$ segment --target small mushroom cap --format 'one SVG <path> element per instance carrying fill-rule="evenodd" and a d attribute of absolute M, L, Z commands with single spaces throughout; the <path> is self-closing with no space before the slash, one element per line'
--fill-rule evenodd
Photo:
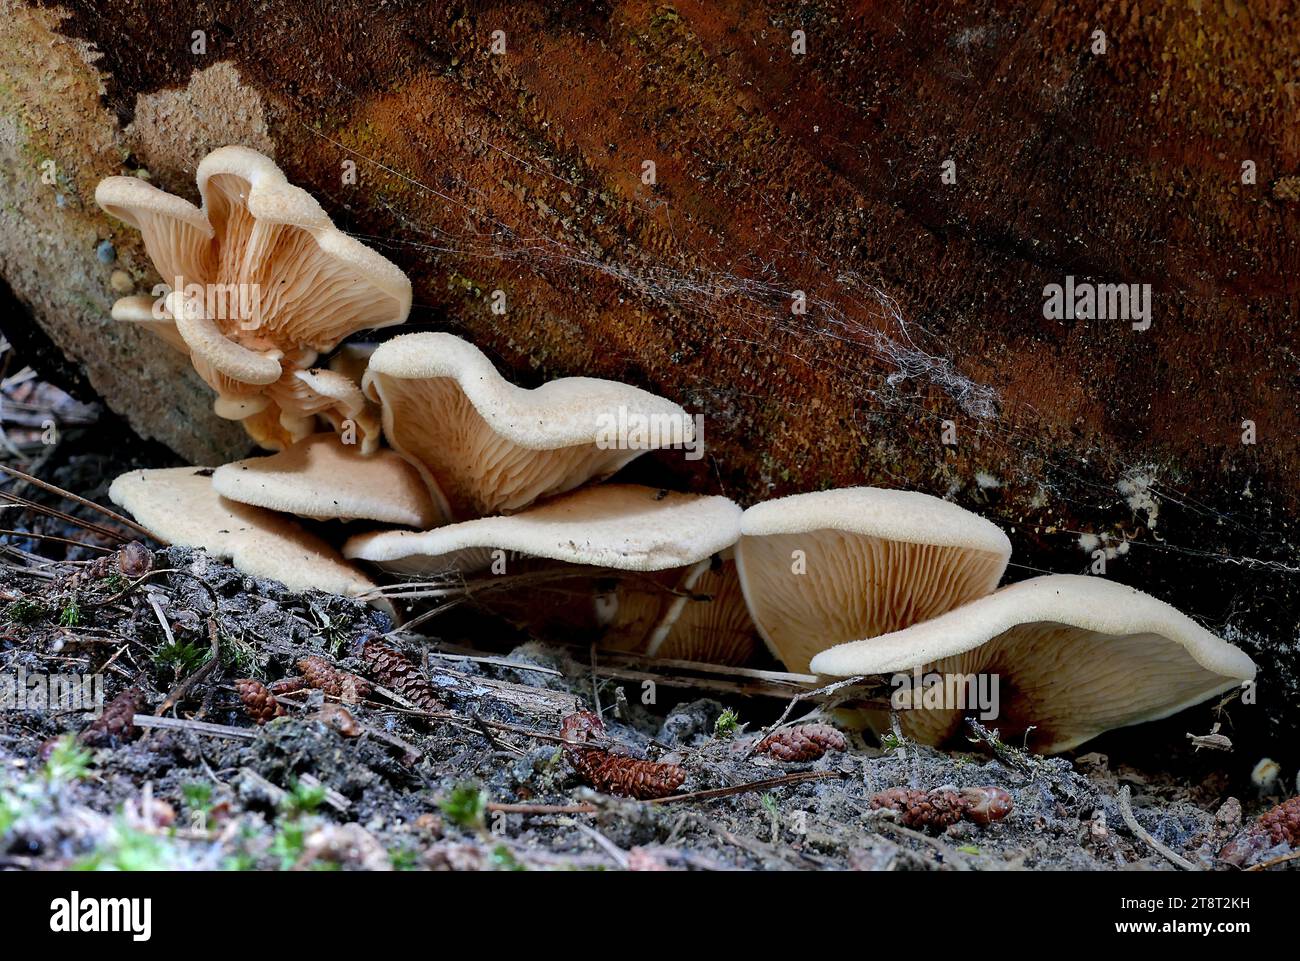
<path fill-rule="evenodd" d="M 372 354 L 364 381 L 365 392 L 383 404 L 383 430 L 391 445 L 420 468 L 432 490 L 445 497 L 451 516 L 466 518 L 521 510 L 540 499 L 565 492 L 591 480 L 607 478 L 649 448 L 618 446 L 618 421 L 659 425 L 659 445 L 691 441 L 695 424 L 680 406 L 635 387 L 611 381 L 581 377 L 557 379 L 532 390 L 516 387 L 500 376 L 483 352 L 467 342 L 443 332 L 403 335 L 381 345 Z"/>
<path fill-rule="evenodd" d="M 115 321 L 137 324 L 153 333 L 174 349 L 184 354 L 189 355 L 189 347 L 177 329 L 175 321 L 164 305 L 160 305 L 160 309 L 155 313 L 155 298 L 147 295 L 135 295 L 118 299 L 112 306 L 111 315 Z"/>
<path fill-rule="evenodd" d="M 426 528 L 444 520 L 434 507 L 419 474 L 398 454 L 384 449 L 371 456 L 364 455 L 357 445 L 345 444 L 333 433 L 320 433 L 309 437 L 276 454 L 237 461 L 216 469 L 211 484 L 219 495 L 236 502 L 317 519 L 364 520 Z"/>
<path fill-rule="evenodd" d="M 274 579 L 295 591 L 318 590 L 352 597 L 374 589 L 374 583 L 356 568 L 344 561 L 332 547 L 290 520 L 274 512 L 224 499 L 214 490 L 211 478 L 203 468 L 182 467 L 154 470 L 134 470 L 115 479 L 109 489 L 110 500 L 130 512 L 137 521 L 171 544 L 201 548 L 249 575 Z"/>
<path fill-rule="evenodd" d="M 548 501 L 518 514 L 470 520 L 425 532 L 381 532 L 355 536 L 344 545 L 344 557 L 369 561 L 400 572 L 423 573 L 476 570 L 487 564 L 494 549 L 564 562 L 629 571 L 656 571 L 696 564 L 734 543 L 739 531 L 740 508 L 725 497 L 676 493 L 632 485 L 607 485 L 589 488 Z"/>
<path fill-rule="evenodd" d="M 360 452 L 368 456 L 379 450 L 382 429 L 378 408 L 369 402 L 355 380 L 332 368 L 316 368 L 294 372 L 295 383 L 291 399 L 282 397 L 280 406 L 298 411 L 301 416 L 319 415 L 324 417 L 340 432 L 349 420 L 360 435 Z"/>
<path fill-rule="evenodd" d="M 762 637 L 790 671 L 806 672 L 813 655 L 837 644 L 886 633 L 941 614 L 994 589 L 1004 572 L 1012 550 L 1008 538 L 994 524 L 951 503 L 917 492 L 861 487 L 795 495 L 759 504 L 744 512 L 736 554 L 738 575 L 751 613 Z"/>
<path fill-rule="evenodd" d="M 811 670 L 826 675 L 889 674 L 920 666 L 927 671 L 956 674 L 996 674 L 999 678 L 1000 716 L 991 722 L 1009 740 L 1030 730 L 1030 745 L 1046 754 L 1068 750 L 1107 730 L 1162 718 L 1254 679 L 1257 668 L 1249 656 L 1169 605 L 1135 589 L 1096 577 L 1075 575 L 1047 575 L 1014 584 L 927 621 L 881 636 L 842 644 L 816 655 Z M 927 743 L 939 744 L 958 733 L 962 710 L 900 710 L 904 732 Z"/>
<path fill-rule="evenodd" d="M 205 281 L 216 266 L 213 245 L 214 231 L 205 213 L 186 200 L 161 190 L 136 177 L 114 176 L 100 181 L 95 190 L 95 201 L 110 215 L 140 230 L 148 254 L 165 283 L 173 285 L 178 275 L 188 283 Z"/>

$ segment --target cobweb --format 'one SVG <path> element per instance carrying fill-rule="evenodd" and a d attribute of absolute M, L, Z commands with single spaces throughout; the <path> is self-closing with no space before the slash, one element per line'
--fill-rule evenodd
<path fill-rule="evenodd" d="M 761 356 L 779 348 L 782 362 L 838 371 L 845 386 L 861 398 L 918 419 L 937 421 L 941 416 L 919 403 L 923 388 L 937 388 L 973 421 L 981 442 L 999 450 L 1004 464 L 1020 464 L 1020 473 L 1038 484 L 1047 503 L 1054 497 L 1078 503 L 1085 515 L 1128 503 L 1133 513 L 1132 533 L 1121 523 L 1118 535 L 1127 547 L 1183 554 L 1204 562 L 1288 575 L 1300 574 L 1300 559 L 1283 531 L 1256 528 L 1259 513 L 1242 497 L 1243 510 L 1225 513 L 1176 487 L 1176 470 L 1147 462 L 1126 462 L 1094 445 L 1064 458 L 1041 439 L 1011 425 L 1040 420 L 1032 408 L 1008 412 L 996 389 L 964 375 L 952 359 L 928 345 L 938 341 L 922 323 L 906 317 L 897 302 L 880 285 L 852 271 L 837 271 L 835 298 L 807 292 L 805 313 L 795 315 L 789 308 L 798 288 L 774 274 L 772 264 L 755 264 L 750 275 L 695 265 L 709 258 L 689 249 L 675 259 L 655 260 L 643 250 L 619 261 L 587 249 L 565 236 L 522 235 L 481 206 L 472 205 L 302 124 L 305 130 L 374 169 L 459 210 L 466 226 L 459 235 L 415 220 L 379 197 L 377 203 L 408 232 L 400 237 L 357 236 L 367 242 L 403 246 L 431 257 L 444 255 L 510 264 L 537 275 L 552 267 L 608 278 L 643 301 L 708 322 L 726 314 L 723 337 Z M 1174 504 L 1188 516 L 1225 531 L 1224 540 L 1253 543 L 1251 554 L 1171 542 L 1155 533 L 1159 503 Z M 480 142 L 530 173 L 563 183 L 566 190 L 595 195 L 596 191 L 480 137 Z M 659 211 L 666 201 L 644 196 L 634 201 L 646 215 Z M 1136 483 L 1155 512 L 1126 494 Z M 1059 528 L 1059 532 L 1090 538 L 1097 532 Z M 1032 566 L 1012 563 L 1026 572 L 1048 573 Z M 1080 550 L 1079 573 L 1087 569 L 1087 556 Z M 806 252 L 808 261 L 826 267 L 813 252 Z M 916 486 L 905 477 L 893 477 L 900 486 Z M 472 184 L 460 184 L 467 192 L 483 196 Z"/>

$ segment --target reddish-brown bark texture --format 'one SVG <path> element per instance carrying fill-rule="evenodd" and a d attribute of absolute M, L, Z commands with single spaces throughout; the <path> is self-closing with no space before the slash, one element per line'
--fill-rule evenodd
<path fill-rule="evenodd" d="M 1087 569 L 1081 534 L 1132 547 L 1110 557 L 1106 573 L 1177 603 L 1243 644 L 1264 666 L 1261 703 L 1295 689 L 1297 470 L 1300 466 L 1295 235 L 1300 166 L 1300 19 L 1289 3 L 785 3 L 776 1 L 445 4 L 201 3 L 182 14 L 162 0 L 76 0 L 57 30 L 95 45 L 106 104 L 125 127 L 145 97 L 189 83 L 195 71 L 228 60 L 261 101 L 277 161 L 348 229 L 372 241 L 411 274 L 416 289 L 411 326 L 450 329 L 471 338 L 522 384 L 573 373 L 627 379 L 704 413 L 709 454 L 694 465 L 664 454 L 637 468 L 643 477 L 727 492 L 741 501 L 840 484 L 904 486 L 950 496 L 1005 525 L 1016 547 L 1014 575 Z M 1124 320 L 1044 320 L 1044 286 L 1065 279 L 1153 284 L 1152 327 L 1137 332 Z M 100 157 L 103 175 L 147 163 L 156 182 L 193 198 L 192 169 L 167 165 L 156 142 L 153 157 Z M 207 53 L 191 54 L 193 30 L 206 31 Z M 941 444 L 942 422 L 954 421 L 957 444 Z M 793 291 L 806 292 L 807 313 L 791 313 Z M 505 291 L 506 314 L 493 314 L 491 291 Z M 1244 420 L 1254 421 L 1258 443 L 1242 444 Z M 806 54 L 793 53 L 793 31 L 804 31 Z M 654 161 L 656 183 L 643 183 L 643 162 Z M 957 182 L 940 179 L 949 159 Z"/>

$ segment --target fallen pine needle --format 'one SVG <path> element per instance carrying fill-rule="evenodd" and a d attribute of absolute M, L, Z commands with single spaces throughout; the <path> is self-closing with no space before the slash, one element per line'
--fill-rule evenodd
<path fill-rule="evenodd" d="M 148 728 L 186 731 L 207 736 L 222 737 L 237 739 L 254 740 L 260 735 L 256 729 L 243 728 L 178 718 L 149 715 L 137 713 L 133 718 L 133 725 L 140 728 Z"/>
<path fill-rule="evenodd" d="M 1123 785 L 1118 795 L 1118 800 L 1121 814 L 1129 830 L 1172 863 L 1186 870 L 1193 871 L 1202 870 L 1198 866 L 1184 858 L 1159 841 L 1138 823 L 1132 811 L 1130 797 L 1130 789 L 1128 785 Z"/>

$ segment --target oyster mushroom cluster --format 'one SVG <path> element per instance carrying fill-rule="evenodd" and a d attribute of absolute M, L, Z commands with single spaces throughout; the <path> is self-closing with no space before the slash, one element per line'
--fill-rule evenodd
<path fill-rule="evenodd" d="M 96 195 L 104 209 L 138 228 L 164 283 L 153 298 L 125 298 L 113 307 L 114 318 L 141 323 L 187 356 L 216 394 L 216 412 L 241 421 L 255 442 L 275 452 L 218 467 L 133 471 L 114 480 L 109 496 L 164 540 L 205 549 L 250 574 L 278 579 L 290 587 L 362 596 L 396 614 L 374 580 L 470 579 L 509 587 L 484 593 L 483 605 L 545 639 L 589 642 L 664 658 L 743 665 L 764 645 L 791 671 L 846 677 L 914 671 L 996 675 L 1001 681 L 1000 731 L 1046 753 L 1067 750 L 1106 730 L 1163 717 L 1255 678 L 1250 657 L 1160 600 L 1098 577 L 1047 575 L 998 589 L 1011 555 L 1011 542 L 994 524 L 947 501 L 916 492 L 860 487 L 796 495 L 741 508 L 727 498 L 604 482 L 645 451 L 694 442 L 696 422 L 677 404 L 629 385 L 584 377 L 561 378 L 530 390 L 508 383 L 474 345 L 446 333 L 405 333 L 377 346 L 338 345 L 361 331 L 404 323 L 411 304 L 411 286 L 397 266 L 335 228 L 312 197 L 290 184 L 270 160 L 242 147 L 212 152 L 198 167 L 201 209 L 130 177 L 103 180 Z M 898 717 L 905 734 L 938 745 L 958 734 L 964 710 L 919 699 Z M 346 522 L 348 534 L 332 541 L 309 527 L 312 521 Z M 632 440 L 609 425 L 653 425 Z M 225 311 L 213 288 L 245 307 Z"/>

